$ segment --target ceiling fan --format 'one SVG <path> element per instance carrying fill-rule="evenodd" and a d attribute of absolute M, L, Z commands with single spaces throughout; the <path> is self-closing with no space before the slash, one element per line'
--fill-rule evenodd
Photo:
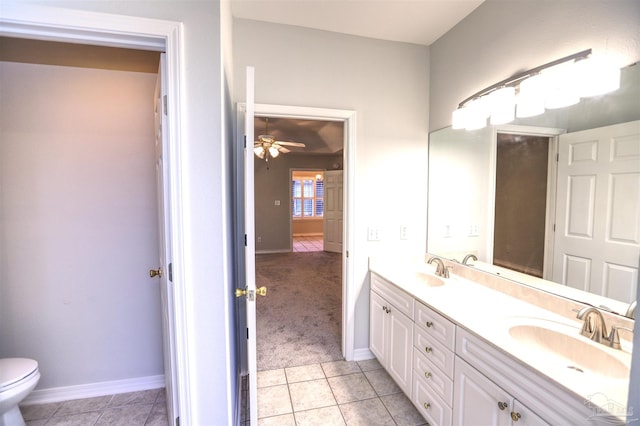
<path fill-rule="evenodd" d="M 266 125 L 265 134 L 259 135 L 257 140 L 254 143 L 254 152 L 256 156 L 268 162 L 270 158 L 276 158 L 282 153 L 287 153 L 292 152 L 284 146 L 299 147 L 306 147 L 305 143 L 279 141 L 273 136 L 269 134 L 268 129 L 269 119 L 265 117 Z"/>

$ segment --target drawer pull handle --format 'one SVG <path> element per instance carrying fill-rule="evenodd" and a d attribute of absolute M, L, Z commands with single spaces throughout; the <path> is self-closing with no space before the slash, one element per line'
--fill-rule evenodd
<path fill-rule="evenodd" d="M 498 402 L 498 406 L 500 410 L 506 410 L 504 409 L 508 408 L 508 403 L 506 402 Z"/>
<path fill-rule="evenodd" d="M 511 417 L 513 421 L 513 422 L 517 422 L 521 417 L 520 413 L 516 412 L 511 412 Z"/>
<path fill-rule="evenodd" d="M 433 323 L 434 322 L 428 321 L 426 323 L 426 327 L 430 328 L 431 326 L 432 328 Z"/>
<path fill-rule="evenodd" d="M 431 377 L 431 373 L 429 372 L 425 372 L 424 374 L 426 379 L 432 378 Z"/>
<path fill-rule="evenodd" d="M 430 403 L 425 402 L 423 405 L 425 409 L 429 410 L 430 408 Z"/>
<path fill-rule="evenodd" d="M 430 347 L 426 347 L 425 350 L 427 353 L 431 353 L 432 352 L 432 348 Z"/>

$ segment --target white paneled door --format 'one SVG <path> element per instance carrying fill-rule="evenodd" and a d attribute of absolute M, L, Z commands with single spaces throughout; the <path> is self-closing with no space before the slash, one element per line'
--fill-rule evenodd
<path fill-rule="evenodd" d="M 343 242 L 343 170 L 337 170 L 335 171 L 324 171 L 324 213 L 323 226 L 324 250 L 332 252 L 342 252 Z"/>
<path fill-rule="evenodd" d="M 165 97 L 166 78 L 163 72 L 165 65 L 165 53 L 161 57 L 154 97 L 155 147 L 156 180 L 157 198 L 159 249 L 159 269 L 151 272 L 151 276 L 157 276 L 160 280 L 162 320 L 164 369 L 166 392 L 167 412 L 170 426 L 175 424 L 175 420 L 179 415 L 177 399 L 177 385 L 175 347 L 175 330 L 173 284 L 171 278 L 171 249 L 169 181 L 165 155 L 168 145 L 168 125 Z"/>
<path fill-rule="evenodd" d="M 638 276 L 638 263 L 640 255 L 640 121 L 626 123 L 566 134 L 559 137 L 558 195 L 553 272 L 553 280 L 569 286 L 629 303 L 636 299 Z"/>

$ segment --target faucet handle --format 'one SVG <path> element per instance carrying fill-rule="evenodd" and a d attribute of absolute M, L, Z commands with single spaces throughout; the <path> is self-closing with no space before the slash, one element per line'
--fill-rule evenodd
<path fill-rule="evenodd" d="M 609 337 L 609 344 L 612 348 L 617 349 L 621 349 L 619 334 L 618 330 L 624 330 L 633 333 L 633 330 L 625 327 L 621 327 L 614 325 L 611 326 L 611 331 Z"/>

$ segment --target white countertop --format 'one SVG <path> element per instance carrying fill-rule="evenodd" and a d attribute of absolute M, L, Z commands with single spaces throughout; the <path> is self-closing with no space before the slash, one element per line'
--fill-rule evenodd
<path fill-rule="evenodd" d="M 544 350 L 521 344 L 509 335 L 509 329 L 512 325 L 525 324 L 549 324 L 562 330 L 574 329 L 576 338 L 581 339 L 588 345 L 595 345 L 629 367 L 631 359 L 631 342 L 622 341 L 623 350 L 616 350 L 594 342 L 580 335 L 582 322 L 572 320 L 453 274 L 447 279 L 434 276 L 435 265 L 425 263 L 423 256 L 409 259 L 377 258 L 370 259 L 369 269 L 391 282 L 420 301 L 515 359 L 572 392 L 584 401 L 588 401 L 595 395 L 602 394 L 619 405 L 616 409 L 617 415 L 622 416 L 626 409 L 628 396 L 629 376 L 616 378 L 601 376 L 594 372 L 582 374 L 568 368 L 565 362 L 559 363 L 557 357 Z M 446 284 L 439 286 L 429 286 L 419 273 L 425 273 L 432 278 L 443 280 Z"/>

